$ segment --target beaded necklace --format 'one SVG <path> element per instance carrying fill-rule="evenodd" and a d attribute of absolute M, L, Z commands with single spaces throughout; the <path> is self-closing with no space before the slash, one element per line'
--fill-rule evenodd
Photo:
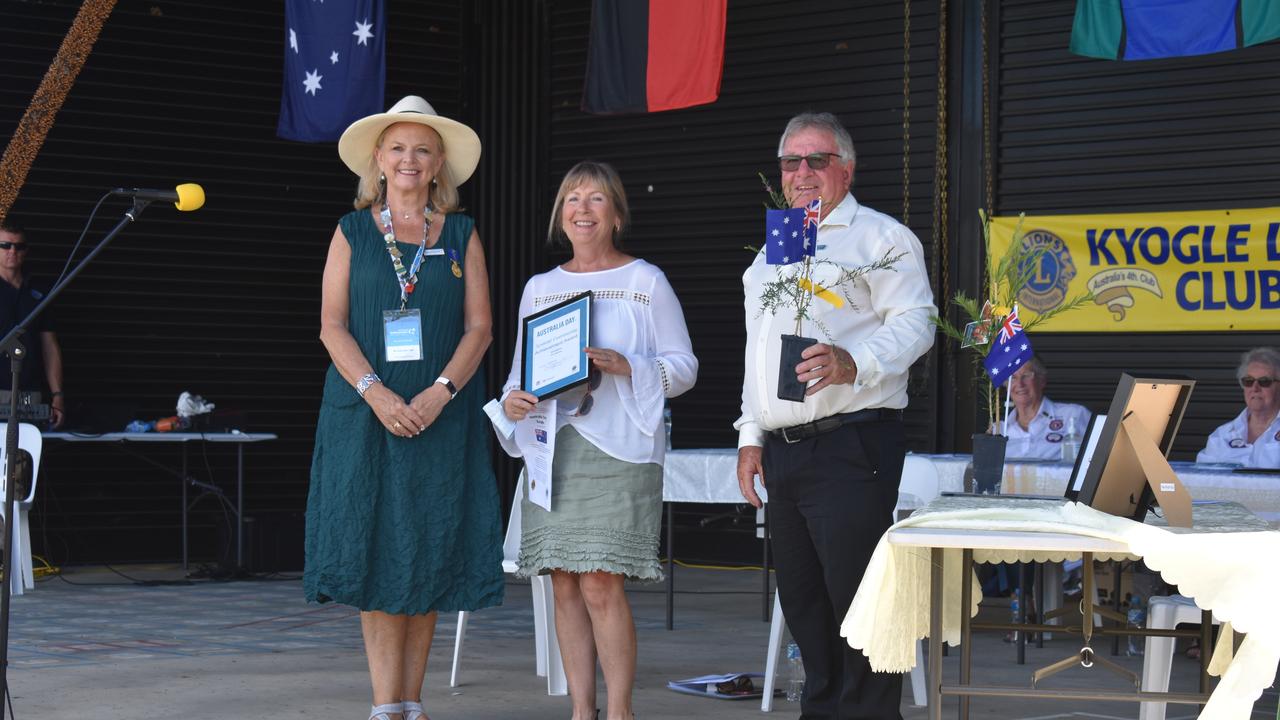
<path fill-rule="evenodd" d="M 401 311 L 405 310 L 408 298 L 413 292 L 418 279 L 418 272 L 424 259 L 432 220 L 432 209 L 429 203 L 424 209 L 424 227 L 422 243 L 418 249 L 410 269 L 406 270 L 402 262 L 402 253 L 396 245 L 396 239 L 392 219 L 392 212 L 388 204 L 384 203 L 380 215 L 384 228 L 384 241 L 400 286 Z"/>

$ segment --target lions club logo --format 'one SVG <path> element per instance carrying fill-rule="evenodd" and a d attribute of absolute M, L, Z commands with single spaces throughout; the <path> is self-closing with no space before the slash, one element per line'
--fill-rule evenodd
<path fill-rule="evenodd" d="M 1048 230 L 1038 229 L 1026 233 L 1022 239 L 1023 249 L 1033 253 L 1040 251 L 1032 260 L 1035 264 L 1030 273 L 1029 280 L 1017 297 L 1022 305 L 1038 313 L 1043 313 L 1060 305 L 1066 296 L 1068 286 L 1077 273 L 1068 248 L 1061 238 Z"/>

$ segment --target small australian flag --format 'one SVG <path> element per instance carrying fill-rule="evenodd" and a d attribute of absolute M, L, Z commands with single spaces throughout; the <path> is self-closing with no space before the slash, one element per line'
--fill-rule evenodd
<path fill-rule="evenodd" d="M 820 198 L 806 207 L 784 209 L 771 209 L 766 211 L 766 232 L 765 243 L 767 264 L 784 265 L 801 261 L 805 256 L 814 257 L 816 252 L 818 221 L 820 214 Z"/>
<path fill-rule="evenodd" d="M 1010 313 L 1003 321 L 984 361 L 984 367 L 995 387 L 1003 386 L 1014 373 L 1033 356 L 1031 344 L 1020 323 L 1015 305 Z"/>

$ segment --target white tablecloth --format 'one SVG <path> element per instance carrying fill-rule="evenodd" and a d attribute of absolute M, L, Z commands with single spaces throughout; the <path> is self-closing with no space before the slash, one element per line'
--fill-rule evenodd
<path fill-rule="evenodd" d="M 667 452 L 664 467 L 664 479 L 663 500 L 670 502 L 714 503 L 745 503 L 736 478 L 737 449 L 681 449 Z M 767 494 L 757 481 L 757 491 L 762 499 L 767 501 Z"/>
<path fill-rule="evenodd" d="M 960 548 L 983 549 L 986 561 L 1073 556 L 1083 550 L 1132 553 L 1195 600 L 1196 604 L 1247 635 L 1200 717 L 1204 720 L 1246 720 L 1260 692 L 1274 681 L 1280 654 L 1280 616 L 1273 610 L 1280 579 L 1261 559 L 1280 555 L 1280 534 L 1249 523 L 1230 524 L 1242 515 L 1225 504 L 1195 505 L 1192 529 L 1160 527 L 1155 520 L 1143 525 L 1074 503 L 1002 500 L 995 498 L 940 498 L 922 512 L 896 524 L 880 541 L 840 631 L 854 648 L 863 649 L 874 669 L 887 672 L 903 672 L 915 665 L 915 640 L 928 634 L 932 556 L 925 548 L 945 548 L 942 639 L 952 644 L 958 642 L 961 587 L 967 580 L 973 588 L 969 615 L 975 614 L 981 594 L 976 577 L 961 578 L 959 558 Z"/>
<path fill-rule="evenodd" d="M 1280 475 L 1261 473 L 1234 472 L 1228 467 L 1195 464 L 1187 462 L 1172 462 L 1171 466 L 1194 500 L 1215 500 L 1239 503 L 1273 525 L 1280 523 Z M 1070 463 L 1011 461 L 1006 463 L 1002 487 L 1002 493 L 1050 495 L 1060 496 L 1064 493 L 1073 468 Z M 920 454 L 932 462 L 938 471 L 940 492 L 957 492 L 965 490 L 963 479 L 972 456 L 959 454 L 936 455 Z"/>
<path fill-rule="evenodd" d="M 736 449 L 681 449 L 667 452 L 664 475 L 664 501 L 710 503 L 744 503 L 736 481 Z M 1273 525 L 1280 524 L 1280 475 L 1260 473 L 1236 473 L 1227 468 L 1175 461 L 1171 465 L 1194 499 L 1238 502 Z M 1006 465 L 1002 491 L 1008 493 L 1062 496 L 1071 474 L 1072 465 L 1067 463 L 1010 461 Z M 971 461 L 971 456 L 962 454 L 914 454 L 932 462 L 938 471 L 940 492 L 963 492 L 965 470 Z M 757 490 L 766 501 L 767 496 L 757 481 Z"/>

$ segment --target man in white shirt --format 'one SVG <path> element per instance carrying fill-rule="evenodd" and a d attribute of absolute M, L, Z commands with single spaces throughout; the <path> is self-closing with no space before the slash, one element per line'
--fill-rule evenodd
<path fill-rule="evenodd" d="M 747 338 L 742 415 L 734 424 L 740 432 L 737 476 L 746 501 L 761 507 L 752 482 L 757 473 L 768 489 L 770 526 L 780 598 L 789 627 L 801 651 L 806 674 L 801 718 L 900 718 L 901 674 L 873 673 L 864 655 L 841 639 L 838 631 L 878 540 L 891 523 L 906 449 L 901 411 L 907 404 L 908 367 L 931 347 L 935 332 L 929 318 L 936 312 L 921 245 L 909 229 L 888 216 L 858 204 L 850 192 L 856 159 L 851 138 L 834 115 L 806 113 L 790 119 L 778 147 L 783 192 L 792 207 L 806 206 L 821 195 L 823 208 L 817 238 L 814 280 L 828 291 L 815 298 L 799 334 L 821 340 L 806 349 L 794 371 L 800 383 L 809 383 L 804 403 L 778 399 L 780 335 L 795 332 L 794 307 L 762 313 L 761 289 L 778 276 L 761 252 L 744 275 Z M 887 255 L 898 258 L 893 266 L 851 279 L 839 272 L 873 263 Z"/>
<path fill-rule="evenodd" d="M 1006 456 L 1011 459 L 1073 461 L 1080 439 L 1086 431 L 1092 412 L 1080 405 L 1054 402 L 1044 395 L 1048 380 L 1048 371 L 1036 356 L 1029 361 L 1009 378 L 1009 394 L 1015 410 L 1009 415 L 1003 429 L 1008 439 Z M 1064 456 L 1064 446 L 1072 448 L 1070 457 Z"/>

